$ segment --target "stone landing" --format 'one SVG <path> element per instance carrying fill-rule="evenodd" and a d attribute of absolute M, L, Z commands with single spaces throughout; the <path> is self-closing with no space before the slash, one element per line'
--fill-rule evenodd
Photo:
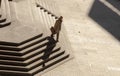
<path fill-rule="evenodd" d="M 56 11 L 54 15 L 54 11 L 57 10 L 52 7 L 54 6 L 49 7 L 53 2 L 51 3 L 46 1 L 40 0 L 12 0 L 10 1 L 6 0 L 2 0 L 2 5 L 1 9 L 5 11 L 3 12 L 5 13 L 1 12 L 1 17 L 0 17 L 2 21 L 0 23 L 3 24 L 0 28 L 0 74 L 4 76 L 39 76 L 48 71 L 67 61 L 72 58 L 72 55 L 70 55 L 71 52 L 71 48 L 66 37 L 64 27 L 61 28 L 63 28 L 60 34 L 60 38 L 59 42 L 56 42 L 54 38 L 49 37 L 51 33 L 49 28 L 54 25 L 55 22 L 58 17 L 56 14 L 57 13 Z"/>

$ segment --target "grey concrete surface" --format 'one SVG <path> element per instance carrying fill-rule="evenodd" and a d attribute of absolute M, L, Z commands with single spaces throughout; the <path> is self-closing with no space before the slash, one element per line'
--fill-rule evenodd
<path fill-rule="evenodd" d="M 118 3 L 120 3 L 118 0 L 68 0 L 70 1 L 65 0 L 61 1 L 62 0 L 56 0 L 52 1 L 52 0 L 48 2 L 49 4 L 54 3 L 51 5 L 55 7 L 49 8 L 48 5 L 44 4 L 45 7 L 48 8 L 53 11 L 58 16 L 62 15 L 64 18 L 64 23 L 63 23 L 66 30 L 66 31 L 62 29 L 63 30 L 60 35 L 60 41 L 63 47 L 68 50 L 70 50 L 66 52 L 70 52 L 74 57 L 71 61 L 66 61 L 66 63 L 60 65 L 50 71 L 45 72 L 41 75 L 44 76 L 120 76 L 120 60 L 119 62 L 120 56 L 120 51 L 119 53 L 120 45 L 120 36 L 119 32 L 120 26 L 119 20 L 120 22 L 120 12 L 119 10 L 120 8 Z M 27 39 L 32 36 L 39 33 L 44 32 L 45 35 L 50 35 L 50 30 L 48 30 L 55 20 L 53 19 L 50 23 L 50 15 L 49 17 L 46 12 L 44 15 L 44 11 L 40 11 L 39 14 L 41 15 L 40 18 L 47 21 L 41 21 L 42 30 L 39 30 L 39 26 L 38 24 L 40 23 L 38 18 L 35 14 L 40 9 L 36 8 L 35 10 L 34 8 L 34 4 L 35 4 L 33 0 L 30 0 L 31 2 L 33 1 L 33 5 L 31 5 L 30 4 L 28 0 L 24 0 L 18 1 L 19 0 L 14 0 L 14 2 L 10 2 L 10 6 L 12 11 L 10 11 L 11 15 L 11 20 L 13 21 L 12 26 L 4 27 L 6 28 L 1 28 L 0 33 L 0 40 L 2 41 L 6 41 L 19 42 L 23 39 Z M 65 40 L 71 41 L 69 43 L 65 43 Z M 72 48 L 72 50 L 69 46 L 69 44 L 71 44 Z M 36 25 L 33 21 L 37 21 Z M 26 6 L 31 6 L 32 8 L 28 7 Z M 15 22 L 16 18 L 18 21 Z M 34 10 L 34 12 L 30 11 L 33 10 L 34 9 Z M 60 8 L 58 10 L 57 6 L 58 7 Z M 31 17 L 30 18 L 30 19 L 27 18 Z M 24 34 L 24 35 L 21 34 L 25 33 Z M 24 24 L 19 24 L 22 23 Z"/>
<path fill-rule="evenodd" d="M 61 14 L 64 18 L 64 25 L 66 29 L 68 37 L 68 41 L 69 40 L 71 44 L 73 49 L 74 59 L 60 66 L 60 67 L 53 70 L 42 75 L 45 76 L 120 76 L 120 60 L 119 62 L 120 56 L 120 40 L 119 42 L 120 34 L 120 30 L 119 32 L 120 26 L 120 12 L 119 10 L 120 8 L 118 4 L 120 4 L 120 2 L 117 0 L 68 0 L 55 0 L 55 1 L 59 7 Z"/>

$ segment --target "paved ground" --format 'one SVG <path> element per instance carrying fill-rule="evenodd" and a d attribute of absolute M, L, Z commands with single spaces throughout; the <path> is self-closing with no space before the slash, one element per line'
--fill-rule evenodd
<path fill-rule="evenodd" d="M 53 70 L 42 75 L 45 76 L 120 76 L 120 51 L 119 53 L 120 46 L 120 42 L 119 40 L 120 36 L 119 32 L 120 26 L 119 28 L 120 22 L 119 24 L 120 18 L 120 12 L 119 10 L 120 6 L 118 5 L 120 2 L 117 0 L 73 0 L 55 0 L 58 5 L 60 9 L 61 15 L 63 15 L 64 19 L 64 23 L 68 36 L 70 42 L 73 49 L 74 59 L 60 66 L 60 67 Z"/>
<path fill-rule="evenodd" d="M 68 0 L 70 1 L 65 0 L 61 1 L 62 0 L 55 0 L 55 4 L 60 8 L 54 7 L 57 9 L 52 11 L 56 14 L 57 14 L 56 10 L 60 11 L 61 14 L 64 18 L 64 25 L 66 29 L 67 35 L 72 47 L 72 52 L 75 58 L 65 63 L 50 71 L 43 74 L 42 76 L 120 76 L 120 60 L 119 62 L 120 56 L 120 51 L 119 53 L 120 45 L 120 34 L 119 32 L 120 26 L 119 20 L 120 22 L 120 4 L 119 6 L 120 2 L 117 0 Z M 6 35 L 6 36 L 1 38 L 1 40 L 8 39 L 17 41 L 17 37 L 16 39 L 12 39 L 13 36 L 10 33 L 13 31 L 17 31 L 20 33 L 24 32 L 24 29 L 22 32 L 20 32 L 15 28 L 14 27 L 15 30 L 3 32 L 2 31 L 0 35 Z M 20 18 L 22 22 L 27 25 L 27 23 L 29 23 L 29 19 L 26 23 L 21 17 L 29 18 L 30 14 L 24 13 L 24 17 L 23 15 L 21 16 L 22 13 L 18 12 L 17 14 L 18 18 L 17 16 L 18 20 Z M 64 40 L 60 38 L 60 43 L 61 41 L 65 46 L 63 46 L 68 48 L 67 50 L 71 49 L 67 46 L 70 43 L 65 43 L 65 38 Z M 17 6 L 18 9 L 21 8 L 21 3 L 19 2 Z M 44 18 L 48 20 L 45 21 L 49 21 L 48 18 L 50 18 L 46 16 L 47 14 L 46 15 L 45 13 Z M 20 10 L 16 10 L 19 11 L 26 11 L 24 7 Z M 49 29 L 49 27 L 47 23 L 46 24 L 45 28 Z M 27 11 L 31 11 L 31 8 L 30 10 L 28 6 L 27 9 L 28 7 Z M 10 35 L 11 37 L 12 38 L 8 38 L 7 35 Z M 64 35 L 62 31 L 61 33 L 62 37 Z M 50 7 L 46 5 L 46 9 Z M 12 28 L 15 26 L 7 26 Z M 45 31 L 44 32 L 48 33 L 49 32 L 43 29 Z M 27 4 L 25 5 L 22 3 L 26 8 Z M 25 30 L 25 31 L 29 31 L 29 29 Z M 51 20 L 51 24 L 49 25 L 53 24 Z M 1 31 L 5 30 L 3 29 L 1 29 Z M 13 19 L 16 19 L 13 17 L 12 15 Z M 27 35 L 29 34 L 24 33 Z M 13 11 L 12 14 L 14 13 L 15 14 Z M 35 18 L 37 18 L 36 15 Z M 30 21 L 31 23 L 32 21 L 32 20 Z M 35 28 L 36 30 L 38 29 L 36 28 Z M 38 30 L 38 31 L 42 32 L 39 30 Z M 54 1 L 53 4 L 54 6 Z M 34 33 L 29 33 L 32 34 Z M 32 1 L 34 0 L 30 0 Z"/>

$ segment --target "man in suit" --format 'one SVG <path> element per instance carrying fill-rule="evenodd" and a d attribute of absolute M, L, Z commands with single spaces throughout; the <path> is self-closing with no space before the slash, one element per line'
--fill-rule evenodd
<path fill-rule="evenodd" d="M 56 21 L 54 25 L 55 26 L 50 28 L 52 34 L 51 35 L 52 38 L 54 34 L 55 36 L 55 33 L 57 37 L 56 38 L 57 43 L 59 39 L 59 32 L 60 32 L 63 19 L 63 17 L 61 15 Z"/>

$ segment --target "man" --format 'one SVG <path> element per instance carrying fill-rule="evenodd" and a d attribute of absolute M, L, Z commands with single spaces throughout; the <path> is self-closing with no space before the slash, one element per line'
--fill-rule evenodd
<path fill-rule="evenodd" d="M 62 22 L 63 18 L 61 15 L 58 19 L 59 20 L 56 20 L 54 27 L 51 27 L 50 29 L 52 34 L 51 35 L 52 38 L 54 34 L 55 36 L 55 33 L 57 37 L 56 38 L 57 43 L 59 39 L 59 33 L 61 29 Z"/>

